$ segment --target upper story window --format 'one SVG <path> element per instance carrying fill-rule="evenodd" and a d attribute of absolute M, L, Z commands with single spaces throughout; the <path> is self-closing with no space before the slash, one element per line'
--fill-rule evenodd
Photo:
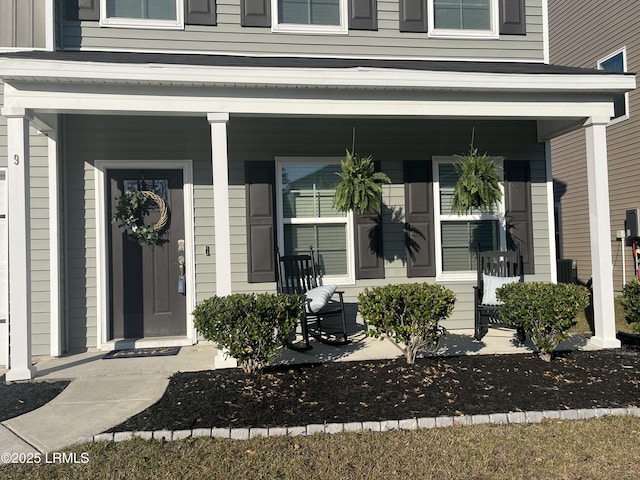
<path fill-rule="evenodd" d="M 454 164 L 459 161 L 454 157 L 436 157 L 433 162 L 434 172 L 435 239 L 436 245 L 436 270 L 438 278 L 468 280 L 475 278 L 475 271 L 477 263 L 476 254 L 478 247 L 482 250 L 500 250 L 506 243 L 506 233 L 504 224 L 505 212 L 504 202 L 490 209 L 484 210 L 473 210 L 462 215 L 452 213 L 451 208 L 454 190 L 458 177 Z M 502 158 L 496 158 L 501 164 Z"/>
<path fill-rule="evenodd" d="M 272 17 L 276 20 L 272 26 L 273 31 L 297 33 L 347 33 L 347 0 L 272 0 Z"/>
<path fill-rule="evenodd" d="M 626 49 L 623 48 L 598 61 L 597 65 L 599 70 L 622 73 L 626 71 Z M 611 120 L 623 120 L 628 118 L 628 93 L 623 93 L 614 96 L 614 115 Z"/>
<path fill-rule="evenodd" d="M 101 16 L 100 21 L 102 26 L 112 26 L 138 28 L 171 28 L 180 29 L 184 27 L 183 0 L 101 0 Z"/>
<path fill-rule="evenodd" d="M 428 0 L 428 15 L 430 36 L 437 37 L 478 37 L 497 38 L 498 12 L 497 0 Z"/>

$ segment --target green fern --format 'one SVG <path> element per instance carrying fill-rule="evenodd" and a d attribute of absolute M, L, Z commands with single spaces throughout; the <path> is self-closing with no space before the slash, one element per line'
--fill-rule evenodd
<path fill-rule="evenodd" d="M 472 147 L 467 155 L 455 155 L 462 162 L 454 165 L 458 174 L 458 180 L 455 186 L 452 202 L 452 214 L 465 214 L 474 209 L 490 208 L 498 204 L 502 197 L 501 186 L 502 182 L 498 167 L 492 158 L 488 156 L 486 152 L 482 155 L 478 155 L 478 149 Z"/>
<path fill-rule="evenodd" d="M 359 214 L 365 214 L 373 212 L 380 213 L 381 205 L 382 183 L 392 183 L 385 173 L 376 172 L 373 161 L 371 156 L 361 157 L 346 150 L 346 157 L 341 163 L 340 181 L 335 190 L 333 205 L 339 212 L 347 212 L 351 210 Z"/>

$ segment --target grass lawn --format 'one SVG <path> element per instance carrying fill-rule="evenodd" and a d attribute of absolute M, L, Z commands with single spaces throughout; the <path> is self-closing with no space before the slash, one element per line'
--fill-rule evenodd
<path fill-rule="evenodd" d="M 610 417 L 585 421 L 551 421 L 540 424 L 498 426 L 494 425 L 460 426 L 431 430 L 376 433 L 370 432 L 312 436 L 259 438 L 243 441 L 198 438 L 165 443 L 138 439 L 119 443 L 103 442 L 76 446 L 73 450 L 79 459 L 83 452 L 88 455 L 88 464 L 45 464 L 35 465 L 9 465 L 0 467 L 0 477 L 10 479 L 207 479 L 350 479 L 475 479 L 640 479 L 640 418 L 624 417 Z"/>
<path fill-rule="evenodd" d="M 621 303 L 621 297 L 616 297 L 614 306 L 615 310 L 616 324 L 616 330 L 620 332 L 632 333 L 632 324 L 627 323 Z M 593 334 L 593 321 L 592 323 L 590 312 L 587 311 L 580 313 L 576 319 L 577 323 L 571 330 L 572 333 L 579 333 L 577 334 L 589 333 Z"/>

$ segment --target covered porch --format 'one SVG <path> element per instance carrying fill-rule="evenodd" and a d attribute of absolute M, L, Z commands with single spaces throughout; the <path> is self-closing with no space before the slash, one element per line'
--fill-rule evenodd
<path fill-rule="evenodd" d="M 70 174 L 65 157 L 73 142 L 69 131 L 63 129 L 68 119 L 116 117 L 168 118 L 177 126 L 182 118 L 208 121 L 206 154 L 211 184 L 194 184 L 188 172 L 204 166 L 196 160 L 183 168 L 185 189 L 212 195 L 212 214 L 206 216 L 210 222 L 193 223 L 208 206 L 198 204 L 198 198 L 184 196 L 186 263 L 196 272 L 197 258 L 210 243 L 214 281 L 192 274 L 187 280 L 186 312 L 191 311 L 197 301 L 211 295 L 226 295 L 237 291 L 270 290 L 272 281 L 252 284 L 238 278 L 247 272 L 238 267 L 234 239 L 238 232 L 233 213 L 235 194 L 246 187 L 234 177 L 239 165 L 232 148 L 251 139 L 233 136 L 234 121 L 244 125 L 281 119 L 293 122 L 323 119 L 330 122 L 378 122 L 382 130 L 394 122 L 467 122 L 466 126 L 486 122 L 518 122 L 535 127 L 537 141 L 543 145 L 545 231 L 553 239 L 552 161 L 548 146 L 549 138 L 583 127 L 586 137 L 593 272 L 595 334 L 589 343 L 602 348 L 618 348 L 613 312 L 607 173 L 606 128 L 613 110 L 612 95 L 635 88 L 635 78 L 545 65 L 436 62 L 345 61 L 286 59 L 246 59 L 242 62 L 225 57 L 58 53 L 9 54 L 0 58 L 0 76 L 4 83 L 4 106 L 1 112 L 7 121 L 9 206 L 10 360 L 7 382 L 31 378 L 37 373 L 32 364 L 32 306 L 29 159 L 30 125 L 47 135 L 51 224 L 50 252 L 51 298 L 51 356 L 62 355 L 67 296 L 61 276 L 64 266 L 62 238 L 70 235 L 61 222 L 60 184 Z M 101 196 L 100 162 L 124 162 L 127 158 L 114 156 L 107 132 L 94 138 L 97 154 L 84 160 L 85 172 L 97 172 L 92 186 L 96 201 L 90 230 L 95 230 L 95 290 L 90 294 L 96 301 L 95 315 L 88 322 L 95 331 L 95 349 L 108 343 L 108 279 L 106 218 Z M 545 255 L 548 267 L 535 273 L 540 280 L 555 281 L 555 245 L 550 240 Z M 450 154 L 459 153 L 460 140 L 442 139 Z M 198 341 L 188 313 L 185 337 L 193 343 Z M 209 229 L 210 240 L 199 243 L 194 232 L 198 229 Z M 241 157 L 242 162 L 256 160 L 248 147 Z M 309 147 L 295 146 L 288 151 L 308 155 Z M 193 151 L 183 151 L 178 161 L 193 160 Z M 155 157 L 133 150 L 139 157 L 154 162 Z M 424 160 L 411 155 L 405 151 L 403 160 Z M 350 147 L 351 131 L 344 132 Z"/>

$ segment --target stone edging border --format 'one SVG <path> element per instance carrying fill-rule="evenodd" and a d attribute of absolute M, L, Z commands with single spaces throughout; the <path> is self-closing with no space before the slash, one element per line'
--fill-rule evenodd
<path fill-rule="evenodd" d="M 459 425 L 463 426 L 468 425 L 493 424 L 499 425 L 533 423 L 540 423 L 550 420 L 584 420 L 609 416 L 629 416 L 640 417 L 640 407 L 629 408 L 600 408 L 498 413 L 461 416 L 445 416 L 399 420 L 373 421 L 342 423 L 311 424 L 304 426 L 257 428 L 199 428 L 188 430 L 129 431 L 125 432 L 102 433 L 91 436 L 81 437 L 77 443 L 90 443 L 103 441 L 118 442 L 137 438 L 170 441 L 196 437 L 206 437 L 245 440 L 261 436 L 300 436 L 321 433 L 329 434 L 369 430 L 376 432 L 383 432 L 395 430 L 411 430 L 441 428 Z"/>

